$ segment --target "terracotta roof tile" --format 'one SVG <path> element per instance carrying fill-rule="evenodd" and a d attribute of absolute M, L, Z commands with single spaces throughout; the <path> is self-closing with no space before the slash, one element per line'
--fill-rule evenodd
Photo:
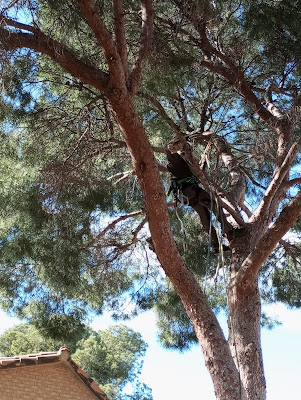
<path fill-rule="evenodd" d="M 6 369 L 13 368 L 17 368 L 29 366 L 39 365 L 53 363 L 62 362 L 68 365 L 72 370 L 81 380 L 96 397 L 97 399 L 104 400 L 109 400 L 105 393 L 98 387 L 91 377 L 88 376 L 71 358 L 71 350 L 65 346 L 60 348 L 58 352 L 43 352 L 35 354 L 30 354 L 11 357 L 0 357 L 0 371 Z"/>

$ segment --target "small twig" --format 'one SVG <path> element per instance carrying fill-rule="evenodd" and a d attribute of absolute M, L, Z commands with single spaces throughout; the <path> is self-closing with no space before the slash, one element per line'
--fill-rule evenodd
<path fill-rule="evenodd" d="M 91 247 L 94 247 L 97 242 L 103 237 L 104 237 L 107 232 L 112 229 L 119 223 L 127 219 L 135 217 L 144 213 L 143 209 L 139 211 L 133 212 L 132 213 L 121 216 L 112 222 L 104 229 L 91 241 L 84 247 L 80 250 L 87 250 Z"/>

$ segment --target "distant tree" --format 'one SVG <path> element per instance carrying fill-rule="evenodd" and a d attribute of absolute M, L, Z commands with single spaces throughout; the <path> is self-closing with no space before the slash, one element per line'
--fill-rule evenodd
<path fill-rule="evenodd" d="M 43 336 L 34 326 L 27 324 L 20 324 L 4 332 L 0 337 L 0 354 L 3 356 L 10 356 L 51 351 L 57 351 L 61 346 L 66 345 L 70 347 L 72 352 L 72 359 L 79 364 L 81 368 L 91 376 L 101 387 L 112 400 L 152 400 L 151 389 L 144 384 L 139 382 L 138 378 L 141 372 L 143 362 L 142 360 L 147 347 L 146 343 L 142 340 L 141 335 L 126 327 L 121 325 L 115 326 L 103 331 L 96 332 L 87 327 L 80 341 L 67 343 L 61 340 Z M 126 385 L 128 394 L 123 392 Z"/>
<path fill-rule="evenodd" d="M 27 319 L 52 336 L 69 334 L 82 326 L 82 319 L 92 310 L 98 314 L 107 307 L 122 319 L 152 307 L 157 311 L 161 340 L 166 346 L 184 349 L 196 341 L 201 345 L 206 365 L 212 378 L 217 398 L 221 400 L 264 400 L 266 393 L 260 337 L 261 301 L 281 301 L 291 306 L 300 306 L 300 245 L 282 237 L 289 232 L 299 233 L 301 209 L 300 146 L 301 89 L 300 84 L 301 1 L 199 0 L 184 1 L 80 0 L 57 1 L 45 0 L 18 0 L 2 6 L 0 32 L 2 71 L 1 195 L 1 306 Z M 221 308 L 227 309 L 229 334 L 227 340 L 214 314 Z"/>

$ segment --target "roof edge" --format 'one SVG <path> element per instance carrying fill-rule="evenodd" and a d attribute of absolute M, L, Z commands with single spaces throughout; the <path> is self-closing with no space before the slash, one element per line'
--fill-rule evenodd
<path fill-rule="evenodd" d="M 56 352 L 45 352 L 9 357 L 0 357 L 0 371 L 13 368 L 17 368 L 29 366 L 36 366 L 44 364 L 50 364 L 60 362 L 67 364 L 75 375 L 80 379 L 87 388 L 89 390 L 95 395 L 97 399 L 102 400 L 109 400 L 107 396 L 99 387 L 90 376 L 83 371 L 71 358 L 71 350 L 67 346 L 63 346 Z"/>

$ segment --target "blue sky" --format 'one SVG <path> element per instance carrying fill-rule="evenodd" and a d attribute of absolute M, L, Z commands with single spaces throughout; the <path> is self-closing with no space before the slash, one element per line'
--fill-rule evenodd
<path fill-rule="evenodd" d="M 126 323 L 126 325 L 141 333 L 144 339 L 149 345 L 144 363 L 141 379 L 153 389 L 154 400 L 181 400 L 185 399 L 198 400 L 215 400 L 213 388 L 210 377 L 205 367 L 200 347 L 195 345 L 189 352 L 183 353 L 162 349 L 156 338 L 155 315 L 151 312 L 147 312 Z M 273 305 L 264 308 L 268 315 L 278 316 L 283 324 L 270 331 L 262 329 L 262 337 L 263 353 L 267 384 L 267 400 L 292 400 L 300 398 L 301 388 L 300 368 L 301 352 L 301 310 L 288 310 L 282 305 Z M 113 324 L 109 316 L 96 317 L 91 325 L 94 330 L 104 329 Z M 0 310 L 0 333 L 19 322 L 17 319 L 9 317 Z M 225 317 L 220 316 L 220 322 L 224 328 L 226 324 Z"/>

